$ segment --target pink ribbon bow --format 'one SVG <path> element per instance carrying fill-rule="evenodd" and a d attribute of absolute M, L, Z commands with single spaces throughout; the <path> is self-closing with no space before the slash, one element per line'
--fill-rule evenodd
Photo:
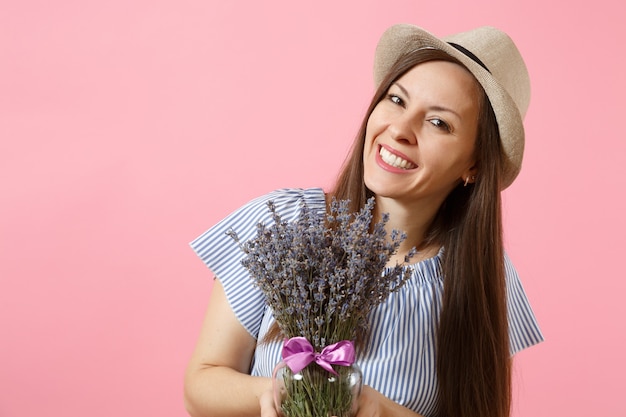
<path fill-rule="evenodd" d="M 353 364 L 355 360 L 355 351 L 352 341 L 345 340 L 325 347 L 321 353 L 314 352 L 313 347 L 307 339 L 303 337 L 294 337 L 285 341 L 282 352 L 283 360 L 294 374 L 298 373 L 313 361 L 326 370 L 336 375 L 338 374 L 332 367 L 332 365 L 349 366 Z"/>

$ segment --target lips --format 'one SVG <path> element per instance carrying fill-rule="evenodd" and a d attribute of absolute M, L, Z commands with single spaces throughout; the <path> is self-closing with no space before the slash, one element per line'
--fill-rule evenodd
<path fill-rule="evenodd" d="M 403 170 L 408 170 L 413 169 L 418 166 L 412 162 L 405 159 L 396 154 L 381 146 L 379 152 L 380 157 L 383 162 L 392 167 Z"/>

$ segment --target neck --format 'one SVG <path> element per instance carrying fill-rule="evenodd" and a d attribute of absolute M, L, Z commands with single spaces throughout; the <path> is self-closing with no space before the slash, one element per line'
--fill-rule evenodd
<path fill-rule="evenodd" d="M 418 254 L 412 258 L 410 262 L 414 263 L 433 256 L 439 251 L 439 244 L 428 244 L 424 242 L 429 229 L 434 219 L 438 209 L 438 205 L 429 207 L 427 204 L 418 205 L 412 204 L 413 205 L 404 204 L 399 200 L 377 196 L 374 211 L 375 221 L 379 220 L 382 213 L 389 213 L 389 220 L 386 227 L 389 234 L 393 229 L 405 232 L 407 237 L 402 243 L 396 255 L 393 256 L 390 263 L 394 265 L 398 262 L 402 263 L 407 253 L 414 247 L 418 250 Z"/>

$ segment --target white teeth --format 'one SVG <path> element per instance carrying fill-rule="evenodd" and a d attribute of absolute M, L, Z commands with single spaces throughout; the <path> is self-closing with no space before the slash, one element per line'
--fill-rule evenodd
<path fill-rule="evenodd" d="M 383 147 L 380 147 L 380 155 L 383 161 L 388 164 L 394 167 L 404 169 L 412 169 L 416 167 L 416 165 L 393 154 Z"/>

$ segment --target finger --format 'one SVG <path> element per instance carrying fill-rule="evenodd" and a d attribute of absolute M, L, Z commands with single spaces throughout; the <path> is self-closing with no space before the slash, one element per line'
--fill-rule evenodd
<path fill-rule="evenodd" d="M 270 390 L 264 392 L 261 396 L 259 400 L 261 411 L 261 417 L 278 417 L 274 404 L 273 396 L 273 392 Z"/>

